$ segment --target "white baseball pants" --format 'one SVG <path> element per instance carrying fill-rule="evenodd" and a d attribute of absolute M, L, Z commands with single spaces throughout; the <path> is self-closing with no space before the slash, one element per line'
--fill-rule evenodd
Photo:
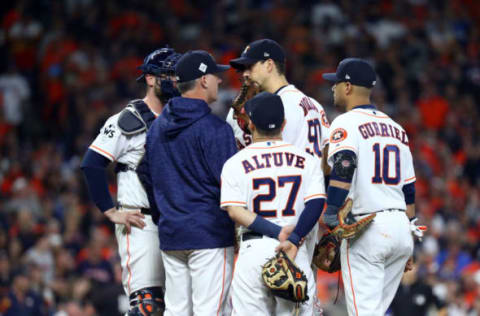
<path fill-rule="evenodd" d="M 232 284 L 232 316 L 269 316 L 273 315 L 280 316 L 291 316 L 295 307 L 295 303 L 273 296 L 270 290 L 265 286 L 261 275 L 263 266 L 267 260 L 275 256 L 275 247 L 279 244 L 278 240 L 263 236 L 263 238 L 253 239 L 241 241 Z M 305 303 L 300 305 L 300 315 L 309 316 L 313 316 L 313 305 L 315 300 L 316 290 L 316 286 L 311 267 L 308 253 L 305 246 L 301 246 L 295 259 L 295 263 L 303 270 L 308 280 L 308 292 L 309 300 Z"/>
<path fill-rule="evenodd" d="M 348 312 L 348 316 L 384 316 L 397 290 L 403 274 L 406 263 L 413 252 L 413 240 L 409 226 L 409 220 L 404 212 L 398 211 L 386 211 L 377 213 L 374 220 L 357 240 L 343 240 L 341 246 L 341 258 L 342 272 Z"/>
<path fill-rule="evenodd" d="M 135 291 L 148 287 L 164 287 L 165 283 L 165 274 L 159 244 L 158 228 L 153 222 L 150 215 L 145 215 L 144 219 L 146 226 L 142 229 L 132 226 L 131 232 L 127 235 L 124 225 L 115 225 L 115 232 L 117 240 L 122 269 L 122 283 L 128 298 L 128 296 Z"/>
<path fill-rule="evenodd" d="M 165 300 L 166 308 L 164 316 L 227 316 L 226 311 L 227 300 L 232 278 L 234 254 L 233 246 L 226 248 L 221 248 L 194 250 L 162 251 L 162 256 L 166 272 L 166 285 Z"/>

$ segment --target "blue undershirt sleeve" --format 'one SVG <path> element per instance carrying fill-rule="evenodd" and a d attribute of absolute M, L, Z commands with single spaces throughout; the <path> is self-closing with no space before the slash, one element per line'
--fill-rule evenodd
<path fill-rule="evenodd" d="M 407 184 L 402 187 L 402 190 L 404 194 L 404 198 L 407 205 L 414 204 L 415 202 L 415 182 L 414 182 Z"/>
<path fill-rule="evenodd" d="M 277 239 L 279 234 L 281 230 L 280 226 L 267 220 L 261 216 L 257 215 L 254 221 L 246 228 L 248 228 L 253 231 L 272 238 Z"/>
<path fill-rule="evenodd" d="M 288 239 L 290 241 L 298 247 L 299 244 L 302 238 L 306 236 L 312 229 L 317 222 L 323 210 L 325 199 L 322 198 L 318 199 L 314 199 L 307 202 L 294 230 Z"/>
<path fill-rule="evenodd" d="M 106 168 L 110 162 L 110 160 L 90 149 L 86 153 L 80 167 L 83 172 L 86 182 L 91 198 L 97 207 L 103 212 L 114 207 L 114 204 L 108 188 L 108 183 L 106 171 Z"/>

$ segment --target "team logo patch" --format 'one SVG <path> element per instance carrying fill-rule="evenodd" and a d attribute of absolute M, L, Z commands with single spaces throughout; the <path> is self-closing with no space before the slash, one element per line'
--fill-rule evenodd
<path fill-rule="evenodd" d="M 201 63 L 198 69 L 202 72 L 205 73 L 207 69 L 207 65 L 203 63 Z"/>
<path fill-rule="evenodd" d="M 330 139 L 330 143 L 337 143 L 342 141 L 347 138 L 347 131 L 342 128 L 336 128 L 332 133 Z"/>

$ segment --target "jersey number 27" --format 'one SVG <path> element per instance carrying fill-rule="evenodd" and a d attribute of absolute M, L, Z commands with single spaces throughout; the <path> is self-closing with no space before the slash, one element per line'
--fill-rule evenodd
<path fill-rule="evenodd" d="M 286 183 L 291 183 L 291 187 L 286 205 L 282 212 L 282 216 L 295 216 L 294 204 L 296 200 L 301 182 L 301 178 L 300 174 L 295 176 L 280 176 L 275 180 L 271 178 L 259 178 L 253 179 L 253 190 L 258 190 L 262 186 L 268 186 L 268 193 L 264 194 L 260 194 L 255 197 L 253 201 L 254 212 L 263 217 L 277 217 L 277 210 L 264 210 L 260 207 L 262 202 L 269 202 L 274 200 L 276 196 L 277 192 L 277 182 L 279 189 L 285 187 Z"/>

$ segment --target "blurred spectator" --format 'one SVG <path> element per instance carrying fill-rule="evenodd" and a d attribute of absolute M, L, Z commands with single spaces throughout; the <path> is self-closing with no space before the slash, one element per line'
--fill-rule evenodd
<path fill-rule="evenodd" d="M 432 287 L 423 280 L 418 277 L 418 270 L 416 264 L 412 270 L 404 274 L 399 288 L 395 297 L 391 305 L 390 310 L 393 316 L 408 315 L 423 316 L 427 316 L 429 310 L 433 305 L 437 310 L 436 316 L 447 316 L 447 310 L 445 302 L 441 301 L 433 292 Z"/>
<path fill-rule="evenodd" d="M 30 316 L 47 315 L 44 309 L 42 300 L 39 294 L 30 289 L 29 279 L 25 271 L 17 271 L 14 276 L 11 289 L 7 296 L 2 298 L 0 302 L 0 312 L 6 316 Z"/>
<path fill-rule="evenodd" d="M 430 226 L 423 243 L 417 245 L 419 282 L 424 282 L 446 303 L 449 314 L 474 315 L 479 313 L 480 300 L 475 276 L 480 264 L 480 49 L 480 1 L 454 0 L 322 1 L 157 1 L 115 0 L 49 1 L 20 0 L 4 2 L 0 23 L 0 294 L 0 309 L 11 303 L 26 307 L 27 297 L 44 299 L 50 315 L 115 315 L 123 311 L 116 275 L 117 263 L 113 226 L 104 220 L 89 200 L 78 166 L 88 145 L 108 117 L 142 92 L 132 79 L 138 75 L 136 68 L 145 54 L 167 44 L 181 52 L 191 49 L 206 49 L 223 63 L 240 54 L 247 42 L 266 37 L 273 38 L 286 48 L 288 56 L 287 73 L 294 84 L 319 101 L 325 108 L 330 122 L 339 112 L 332 104 L 330 86 L 324 83 L 321 74 L 333 70 L 341 59 L 352 56 L 365 58 L 372 62 L 379 74 L 373 99 L 379 108 L 400 122 L 407 130 L 416 168 L 416 203 L 421 223 Z M 214 111 L 223 118 L 241 82 L 234 70 L 227 72 Z M 342 305 L 332 305 L 336 292 L 336 278 L 329 278 L 319 289 L 325 315 L 342 315 Z M 22 292 L 22 276 L 12 272 L 27 263 L 29 271 L 23 274 L 35 281 Z M 103 305 L 91 292 L 92 287 L 109 304 Z"/>

